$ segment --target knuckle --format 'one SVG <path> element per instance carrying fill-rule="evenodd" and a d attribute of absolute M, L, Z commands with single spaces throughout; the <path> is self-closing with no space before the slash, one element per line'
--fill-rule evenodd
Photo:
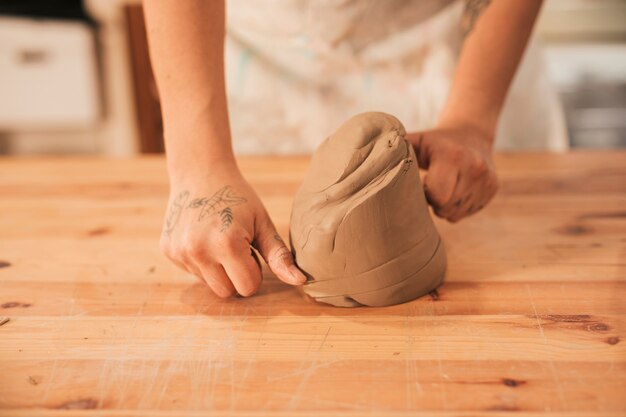
<path fill-rule="evenodd" d="M 449 156 L 452 161 L 456 163 L 460 162 L 465 158 L 466 154 L 465 150 L 461 146 L 454 144 L 456 145 L 451 145 L 448 151 Z"/>
<path fill-rule="evenodd" d="M 185 255 L 184 251 L 182 247 L 178 245 L 171 245 L 168 250 L 167 255 L 170 259 L 175 260 L 180 260 L 184 259 Z"/>
<path fill-rule="evenodd" d="M 171 245 L 169 241 L 170 240 L 164 239 L 162 238 L 159 243 L 159 247 L 161 252 L 165 255 L 169 257 L 172 251 Z"/>
<path fill-rule="evenodd" d="M 484 159 L 480 158 L 474 162 L 473 167 L 474 174 L 477 176 L 481 176 L 486 174 L 489 170 L 489 167 Z"/>
<path fill-rule="evenodd" d="M 442 210 L 446 209 L 449 205 L 452 198 L 452 193 L 447 191 L 440 188 L 431 191 L 431 199 L 434 205 L 435 206 Z"/>
<path fill-rule="evenodd" d="M 229 255 L 234 255 L 238 253 L 240 245 L 237 239 L 231 236 L 226 236 L 218 238 L 217 244 L 220 249 L 222 253 Z"/>
<path fill-rule="evenodd" d="M 189 240 L 182 246 L 181 251 L 183 254 L 189 257 L 194 258 L 200 257 L 202 255 L 204 247 L 203 247 L 202 243 L 195 240 Z"/>
<path fill-rule="evenodd" d="M 435 179 L 428 177 L 428 181 L 425 185 L 424 190 L 429 201 L 433 206 L 438 207 L 443 206 L 445 202 L 442 200 L 445 198 L 441 190 L 441 186 L 439 184 L 435 183 Z"/>
<path fill-rule="evenodd" d="M 448 208 L 452 202 L 452 192 L 447 192 L 449 193 L 442 193 L 439 200 L 441 204 L 442 207 Z"/>

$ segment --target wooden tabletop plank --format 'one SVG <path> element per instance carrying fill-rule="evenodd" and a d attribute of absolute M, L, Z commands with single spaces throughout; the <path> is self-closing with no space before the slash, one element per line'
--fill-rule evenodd
<path fill-rule="evenodd" d="M 79 416 L 101 411 L 104 415 L 153 416 L 187 415 L 282 416 L 329 415 L 450 416 L 614 416 L 626 414 L 626 302 L 626 152 L 596 152 L 498 154 L 496 161 L 503 186 L 496 199 L 482 212 L 454 225 L 436 219 L 450 257 L 446 283 L 436 292 L 406 304 L 381 308 L 344 309 L 318 304 L 296 289 L 279 282 L 265 267 L 262 291 L 252 298 L 219 299 L 193 277 L 177 270 L 159 254 L 158 240 L 168 186 L 161 157 L 113 160 L 94 158 L 48 158 L 0 159 L 0 318 L 0 403 L 0 416 Z M 263 200 L 283 236 L 287 236 L 292 197 L 305 175 L 308 157 L 240 158 L 241 168 Z"/>

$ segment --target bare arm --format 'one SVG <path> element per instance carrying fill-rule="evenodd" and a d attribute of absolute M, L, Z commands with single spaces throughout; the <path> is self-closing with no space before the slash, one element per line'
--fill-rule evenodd
<path fill-rule="evenodd" d="M 251 247 L 256 248 L 278 278 L 290 284 L 302 284 L 307 278 L 296 268 L 291 254 L 280 237 L 263 204 L 238 169 L 232 149 L 226 98 L 224 68 L 225 5 L 223 0 L 145 0 L 144 7 L 152 62 L 161 99 L 170 183 L 170 196 L 161 239 L 161 249 L 175 264 L 204 280 L 218 296 L 227 297 L 238 293 L 245 296 L 255 294 L 262 281 L 260 266 Z"/>
<path fill-rule="evenodd" d="M 412 133 L 406 137 L 415 145 L 421 167 L 429 170 L 424 180 L 427 196 L 437 215 L 452 221 L 456 221 L 483 208 L 497 191 L 498 183 L 491 156 L 497 121 L 510 84 L 524 51 L 542 2 L 538 0 L 467 0 L 463 21 L 465 36 L 455 75 L 449 95 L 436 128 L 430 131 Z"/>
<path fill-rule="evenodd" d="M 448 99 L 440 119 L 440 125 L 463 123 L 472 123 L 477 125 L 493 138 L 498 118 L 510 84 L 518 66 L 524 51 L 542 2 L 538 0 L 469 0 L 467 4 L 463 22 L 465 38 L 459 59 L 457 70 Z"/>
<path fill-rule="evenodd" d="M 228 162 L 234 163 L 231 141 L 225 89 L 224 64 L 225 9 L 223 1 L 188 0 L 182 1 L 154 0 L 144 2 L 151 57 L 161 101 L 164 123 L 164 131 L 170 175 L 174 177 L 193 175 L 206 169 L 207 164 Z"/>

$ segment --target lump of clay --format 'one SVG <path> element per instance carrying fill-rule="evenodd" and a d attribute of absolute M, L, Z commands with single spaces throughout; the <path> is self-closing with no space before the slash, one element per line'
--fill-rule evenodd
<path fill-rule="evenodd" d="M 291 248 L 297 264 L 305 273 L 309 280 L 303 287 L 305 292 L 318 301 L 338 306 L 383 306 L 401 303 L 417 298 L 435 289 L 443 280 L 446 267 L 446 257 L 444 247 L 430 216 L 420 180 L 414 151 L 404 137 L 405 129 L 395 117 L 382 113 L 370 112 L 352 117 L 320 145 L 313 157 L 305 180 L 295 198 L 291 216 L 290 233 Z"/>

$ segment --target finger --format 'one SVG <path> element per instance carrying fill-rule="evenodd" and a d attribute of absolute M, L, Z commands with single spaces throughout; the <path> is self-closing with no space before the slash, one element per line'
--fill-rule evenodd
<path fill-rule="evenodd" d="M 463 201 L 462 199 L 462 204 L 453 211 L 446 214 L 446 218 L 451 222 L 457 222 L 462 219 L 474 213 L 479 210 L 480 204 L 480 199 L 474 197 L 471 195 Z"/>
<path fill-rule="evenodd" d="M 195 274 L 195 272 L 188 266 L 184 263 L 174 258 L 169 258 L 171 262 L 175 264 L 178 268 L 191 274 Z"/>
<path fill-rule="evenodd" d="M 497 179 L 495 177 L 491 177 L 484 180 L 481 186 L 482 193 L 466 208 L 466 215 L 470 215 L 478 212 L 482 210 L 492 199 L 495 195 L 497 191 L 498 187 Z"/>
<path fill-rule="evenodd" d="M 215 264 L 203 263 L 198 265 L 198 269 L 200 270 L 203 281 L 207 283 L 213 292 L 221 298 L 226 298 L 235 295 L 237 292 L 221 264 Z"/>
<path fill-rule="evenodd" d="M 453 195 L 453 200 L 457 208 L 450 216 L 451 222 L 480 211 L 493 197 L 497 191 L 498 185 L 497 177 L 489 174 L 488 170 L 477 175 L 466 174 L 462 177 L 459 183 L 461 193 Z"/>
<path fill-rule="evenodd" d="M 482 179 L 477 179 L 470 183 L 470 181 L 462 182 L 463 185 L 469 189 L 469 193 L 462 197 L 461 196 L 455 201 L 456 209 L 448 215 L 448 219 L 453 222 L 455 222 L 463 218 L 473 214 L 481 210 L 489 201 L 493 196 L 495 192 L 495 187 L 488 178 L 480 178 Z M 460 200 L 461 204 L 457 204 Z"/>
<path fill-rule="evenodd" d="M 239 294 L 245 297 L 250 296 L 257 292 L 262 280 L 261 269 L 252 254 L 249 242 L 242 238 L 235 238 L 229 243 L 227 252 L 221 260 L 222 265 L 228 277 Z"/>
<path fill-rule="evenodd" d="M 418 162 L 419 168 L 423 169 L 427 169 L 430 164 L 430 137 L 426 133 L 420 132 L 410 133 L 405 136 L 405 139 L 413 146 Z"/>
<path fill-rule="evenodd" d="M 430 166 L 428 171 L 424 179 L 424 190 L 428 201 L 435 209 L 442 210 L 451 202 L 459 177 L 459 173 L 458 168 L 448 163 L 442 162 L 434 161 Z"/>
<path fill-rule="evenodd" d="M 449 202 L 438 210 L 440 216 L 450 220 L 453 218 L 461 218 L 467 214 L 467 209 L 472 205 L 477 205 L 481 191 L 480 184 L 475 184 L 479 181 L 472 182 L 467 175 L 459 174 L 459 178 L 455 187 L 455 189 Z"/>
<path fill-rule="evenodd" d="M 172 262 L 176 264 L 180 268 L 195 276 L 199 279 L 203 281 L 202 275 L 200 271 L 191 258 L 183 253 L 175 257 L 170 258 Z"/>
<path fill-rule="evenodd" d="M 456 222 L 460 220 L 477 212 L 483 208 L 486 203 L 484 202 L 484 198 L 480 197 L 478 198 L 470 198 L 460 207 L 456 211 L 452 213 L 448 216 L 448 220 L 452 222 Z"/>
<path fill-rule="evenodd" d="M 271 220 L 268 218 L 264 221 L 260 222 L 258 232 L 252 245 L 257 249 L 268 265 L 271 271 L 281 280 L 286 283 L 293 285 L 299 285 L 306 282 L 306 277 L 296 266 L 291 253 L 278 233 Z"/>
<path fill-rule="evenodd" d="M 178 265 L 183 265 L 186 270 L 195 276 L 201 281 L 207 284 L 215 294 L 221 297 L 227 297 L 234 294 L 235 290 L 228 287 L 232 287 L 227 278 L 221 279 L 220 275 L 226 275 L 219 269 L 214 267 L 215 264 L 210 263 L 200 247 L 198 247 L 192 251 L 180 253 L 173 261 Z"/>

